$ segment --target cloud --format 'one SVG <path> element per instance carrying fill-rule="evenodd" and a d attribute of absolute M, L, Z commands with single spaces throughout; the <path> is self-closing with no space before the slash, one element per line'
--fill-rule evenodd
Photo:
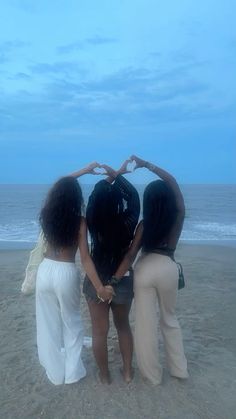
<path fill-rule="evenodd" d="M 58 53 L 62 54 L 66 54 L 79 50 L 83 49 L 89 46 L 99 46 L 113 43 L 117 42 L 117 40 L 113 38 L 103 37 L 97 35 L 97 36 L 92 37 L 88 38 L 64 45 L 59 46 L 57 49 Z"/>
<path fill-rule="evenodd" d="M 78 63 L 74 62 L 62 61 L 58 61 L 60 62 L 48 63 L 38 63 L 31 66 L 30 65 L 30 69 L 33 74 L 50 75 L 63 75 L 69 77 L 73 74 L 75 73 L 78 75 L 82 75 L 85 73 L 85 69 L 81 67 Z"/>
<path fill-rule="evenodd" d="M 75 135 L 79 132 L 92 132 L 96 130 L 121 128 L 147 130 L 149 126 L 154 126 L 179 121 L 186 122 L 199 119 L 231 118 L 232 114 L 232 108 L 229 96 L 219 96 L 215 97 L 211 87 L 202 77 L 197 77 L 197 73 L 193 69 L 204 64 L 199 61 L 195 60 L 193 56 L 182 51 L 178 51 L 173 54 L 169 53 L 165 63 L 162 56 L 161 63 L 147 67 L 126 67 L 99 79 L 91 78 L 91 73 L 77 61 L 58 61 L 51 63 L 38 63 L 31 66 L 29 76 L 27 72 L 17 73 L 15 77 L 24 80 L 31 76 L 32 83 L 28 88 L 34 83 L 34 76 L 42 75 L 43 83 L 36 93 L 20 92 L 18 94 L 0 97 L 0 103 L 5 110 L 0 116 L 0 124 L 2 132 L 14 132 L 22 136 L 49 133 Z M 87 42 L 102 42 L 102 38 L 98 41 L 88 37 Z"/>
<path fill-rule="evenodd" d="M 47 5 L 47 4 L 45 1 L 41 0 L 40 4 L 39 4 L 36 2 L 32 2 L 32 0 L 9 0 L 9 4 L 10 2 L 16 8 L 25 12 L 33 14 L 36 13 L 41 9 Z"/>
<path fill-rule="evenodd" d="M 145 129 L 150 125 L 154 126 L 160 123 L 168 123 L 176 121 L 186 121 L 204 118 L 210 118 L 226 114 L 227 106 L 221 102 L 212 104 L 211 100 L 207 98 L 209 87 L 205 84 L 191 78 L 175 80 L 169 79 L 162 79 L 160 72 L 151 71 L 144 68 L 127 68 L 96 81 L 80 82 L 69 82 L 68 78 L 55 80 L 46 84 L 41 94 L 31 94 L 27 92 L 21 92 L 13 97 L 1 97 L 0 105 L 4 111 L 0 112 L 0 124 L 2 132 L 15 132 L 20 136 L 31 133 L 32 136 L 53 132 L 57 136 L 62 132 L 71 135 L 81 132 L 93 132 L 93 130 L 105 129 L 117 127 L 132 127 Z M 52 71 L 55 67 L 41 68 L 41 71 Z"/>
<path fill-rule="evenodd" d="M 145 105 L 154 104 L 158 105 L 163 102 L 172 101 L 179 97 L 186 98 L 192 95 L 201 94 L 207 92 L 208 88 L 207 84 L 199 82 L 188 77 L 183 79 L 182 77 L 177 78 L 178 73 L 177 69 L 172 69 L 167 72 L 158 70 L 150 70 L 143 68 L 138 69 L 126 68 L 99 81 L 84 84 L 87 90 L 91 92 L 94 96 L 97 94 L 106 95 L 106 103 L 109 95 L 111 101 L 115 102 L 121 98 L 125 98 L 128 106 L 132 103 L 132 108 L 137 107 L 141 108 Z M 173 72 L 175 74 L 175 78 L 171 77 Z M 107 107 L 111 105 L 111 103 L 107 103 Z"/>
<path fill-rule="evenodd" d="M 85 40 L 86 43 L 92 45 L 101 45 L 113 43 L 117 42 L 118 41 L 114 38 L 102 37 L 97 35 L 97 36 L 92 37 Z"/>
<path fill-rule="evenodd" d="M 29 45 L 29 44 L 30 43 L 17 40 L 13 40 L 15 41 L 7 41 L 0 43 L 0 63 L 4 63 L 8 61 L 15 52 L 21 48 L 22 48 Z"/>
<path fill-rule="evenodd" d="M 19 80 L 21 80 L 26 81 L 31 79 L 31 76 L 30 75 L 23 72 L 19 72 L 10 77 L 10 79 Z"/>

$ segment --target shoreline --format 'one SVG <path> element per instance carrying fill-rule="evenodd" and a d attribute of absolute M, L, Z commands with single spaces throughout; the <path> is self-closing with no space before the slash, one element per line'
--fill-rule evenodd
<path fill-rule="evenodd" d="M 225 247 L 236 248 L 236 239 L 228 240 L 223 240 L 225 239 L 219 240 L 212 239 L 204 240 L 190 240 L 182 239 L 184 240 L 179 240 L 179 242 L 177 246 L 177 250 L 181 245 L 187 246 L 185 245 L 190 245 L 190 246 L 194 245 L 201 246 L 216 246 Z M 17 241 L 1 241 L 0 239 L 0 251 L 15 251 L 26 250 L 30 251 L 35 247 L 36 243 L 37 242 Z"/>

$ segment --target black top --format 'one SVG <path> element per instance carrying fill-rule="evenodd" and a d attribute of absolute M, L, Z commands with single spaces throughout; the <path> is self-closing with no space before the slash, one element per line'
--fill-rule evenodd
<path fill-rule="evenodd" d="M 168 256 L 172 259 L 174 260 L 174 255 L 175 249 L 173 248 L 168 247 L 167 243 L 166 243 L 158 247 L 156 247 L 153 251 L 152 249 L 152 253 L 155 253 L 163 255 Z"/>
<path fill-rule="evenodd" d="M 94 190 L 90 196 L 87 208 L 86 214 L 88 225 L 91 235 L 92 240 L 91 255 L 99 275 L 104 284 L 109 280 L 116 270 L 124 256 L 133 238 L 134 232 L 139 218 L 140 210 L 140 202 L 138 192 L 130 182 L 119 174 L 112 185 L 107 180 L 102 180 L 97 183 Z M 123 211 L 117 214 L 114 225 L 112 228 L 111 235 L 115 234 L 111 239 L 121 246 L 114 251 L 111 249 L 100 235 L 95 231 L 93 231 L 93 219 L 94 211 L 96 211 L 95 204 L 96 195 L 105 190 L 108 192 L 113 188 L 117 188 L 120 194 L 121 201 L 123 206 Z"/>

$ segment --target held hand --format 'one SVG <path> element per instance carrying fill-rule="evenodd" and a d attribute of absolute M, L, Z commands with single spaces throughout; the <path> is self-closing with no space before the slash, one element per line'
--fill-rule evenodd
<path fill-rule="evenodd" d="M 105 173 L 103 173 L 103 174 L 113 178 L 116 178 L 117 174 L 118 174 L 114 169 L 109 166 L 105 164 L 101 164 L 103 165 L 100 165 L 100 169 L 101 168 L 105 169 Z"/>
<path fill-rule="evenodd" d="M 116 295 L 114 290 L 112 286 L 110 285 L 106 285 L 105 288 L 107 291 L 112 293 L 112 295 L 110 299 L 108 301 L 109 305 L 111 303 L 114 296 Z"/>
<path fill-rule="evenodd" d="M 118 171 L 119 172 L 117 173 L 122 175 L 127 173 L 131 173 L 131 169 L 130 171 L 128 167 L 129 163 L 132 163 L 132 160 L 130 159 L 128 159 L 123 162 L 125 163 L 123 163 Z"/>
<path fill-rule="evenodd" d="M 135 169 L 146 167 L 146 163 L 148 163 L 144 160 L 143 160 L 135 155 L 132 155 L 130 158 L 130 160 L 135 162 L 136 163 L 136 167 L 135 165 L 134 170 L 137 170 Z"/>
<path fill-rule="evenodd" d="M 98 290 L 97 295 L 99 299 L 103 302 L 108 301 L 109 303 L 111 302 L 113 297 L 115 294 L 112 286 L 106 285 L 108 286 L 104 286 L 102 285 Z"/>

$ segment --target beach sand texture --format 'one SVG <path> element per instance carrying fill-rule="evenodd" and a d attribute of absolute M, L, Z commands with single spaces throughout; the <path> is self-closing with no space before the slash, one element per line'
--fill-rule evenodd
<path fill-rule="evenodd" d="M 83 357 L 87 370 L 87 377 L 77 384 L 60 386 L 53 386 L 47 379 L 43 369 L 39 364 L 37 355 L 35 321 L 35 305 L 34 296 L 21 296 L 20 289 L 28 257 L 28 251 L 0 251 L 0 284 L 1 288 L 0 299 L 0 419 L 36 419 L 40 418 L 55 419 L 82 419 L 87 418 L 106 419 L 110 418 L 125 419 L 236 419 L 236 253 L 234 248 L 215 246 L 180 244 L 175 258 L 183 263 L 187 285 L 185 289 L 179 292 L 177 312 L 183 331 L 185 351 L 188 360 L 190 377 L 186 382 L 170 377 L 164 363 L 163 344 L 160 344 L 164 369 L 163 385 L 155 387 L 143 381 L 138 371 L 134 359 L 135 375 L 133 382 L 129 385 L 123 383 L 119 370 L 121 362 L 116 335 L 112 322 L 109 337 L 109 354 L 111 371 L 113 382 L 110 386 L 104 386 L 99 383 L 92 350 L 84 348 Z M 86 336 L 91 336 L 90 320 L 84 297 L 82 297 L 81 306 Z M 131 323 L 133 328 L 133 316 L 131 312 Z"/>

